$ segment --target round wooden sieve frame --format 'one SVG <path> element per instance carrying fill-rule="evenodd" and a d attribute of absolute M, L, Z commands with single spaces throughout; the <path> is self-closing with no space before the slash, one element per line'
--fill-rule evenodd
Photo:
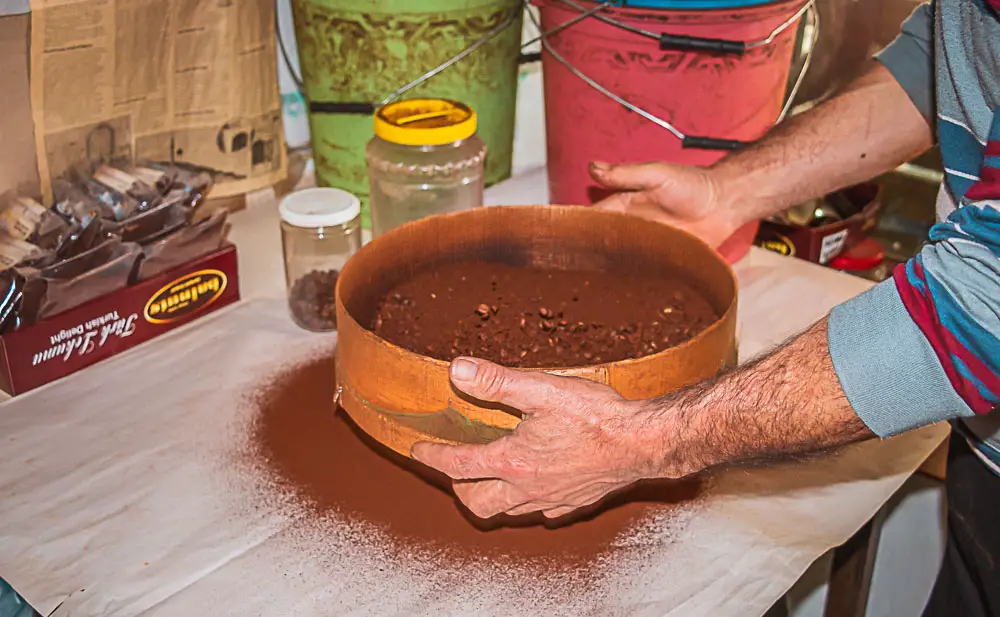
<path fill-rule="evenodd" d="M 486 443 L 511 432 L 521 419 L 515 410 L 472 399 L 454 389 L 448 377 L 449 364 L 390 344 L 363 325 L 372 323 L 378 301 L 389 289 L 423 269 L 457 261 L 483 260 L 515 265 L 568 270 L 668 272 L 682 277 L 704 295 L 720 316 L 711 326 L 683 344 L 641 358 L 581 367 L 527 369 L 583 378 L 609 385 L 629 400 L 658 396 L 717 374 L 721 369 L 736 362 L 737 281 L 730 266 L 709 246 L 684 231 L 631 216 L 574 206 L 506 206 L 481 208 L 431 217 L 399 227 L 373 240 L 350 259 L 340 274 L 336 291 L 338 334 L 336 374 L 340 404 L 360 428 L 384 445 L 407 457 L 415 442 Z"/>

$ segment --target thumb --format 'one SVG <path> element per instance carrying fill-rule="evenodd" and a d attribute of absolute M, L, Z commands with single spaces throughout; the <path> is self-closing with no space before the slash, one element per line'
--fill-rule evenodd
<path fill-rule="evenodd" d="M 650 163 L 611 165 L 599 162 L 592 162 L 588 168 L 593 179 L 605 187 L 617 190 L 649 190 L 657 188 L 663 184 L 669 175 L 667 167 L 660 163 Z"/>
<path fill-rule="evenodd" d="M 480 359 L 461 357 L 452 362 L 450 373 L 452 383 L 461 391 L 477 399 L 502 404 L 519 410 L 528 415 L 560 408 L 565 403 L 569 390 L 573 387 L 572 380 L 540 372 L 511 369 Z"/>

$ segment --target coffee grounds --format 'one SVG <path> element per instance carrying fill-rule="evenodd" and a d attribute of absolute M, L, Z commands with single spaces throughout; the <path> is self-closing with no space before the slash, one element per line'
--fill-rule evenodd
<path fill-rule="evenodd" d="M 446 361 L 465 354 L 509 366 L 530 367 L 562 367 L 598 364 L 653 354 L 688 340 L 713 323 L 718 316 L 702 295 L 678 278 L 638 274 L 620 275 L 598 272 L 561 271 L 514 267 L 487 262 L 461 262 L 422 272 L 389 291 L 380 301 L 371 329 L 386 340 L 405 349 Z"/>
<path fill-rule="evenodd" d="M 338 515 L 345 520 L 372 524 L 407 545 L 431 549 L 438 554 L 449 554 L 459 561 L 501 556 L 538 562 L 556 558 L 560 564 L 588 564 L 613 547 L 614 541 L 650 515 L 695 499 L 701 489 L 697 481 L 649 483 L 619 495 L 571 523 L 563 519 L 556 525 L 540 516 L 500 517 L 485 524 L 462 510 L 451 491 L 449 479 L 378 444 L 351 424 L 343 410 L 334 410 L 334 359 L 325 358 L 307 363 L 280 375 L 254 397 L 258 415 L 254 432 L 254 454 L 273 475 L 278 484 L 291 491 L 314 516 Z"/>
<path fill-rule="evenodd" d="M 289 292 L 289 306 L 294 320 L 300 326 L 307 329 L 317 331 L 330 331 L 336 329 L 335 290 L 339 274 L 339 270 L 316 270 L 308 273 L 296 280 Z"/>

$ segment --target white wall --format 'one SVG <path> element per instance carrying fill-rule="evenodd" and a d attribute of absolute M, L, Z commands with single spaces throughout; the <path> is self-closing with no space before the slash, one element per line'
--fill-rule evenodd
<path fill-rule="evenodd" d="M 301 75 L 298 58 L 298 52 L 291 9 L 290 0 L 276 0 L 277 6 L 279 44 L 278 49 L 278 73 L 279 85 L 282 98 L 283 119 L 286 141 L 290 147 L 296 148 L 308 145 L 309 135 L 307 112 L 304 99 L 299 91 L 281 51 L 281 42 L 283 42 L 293 69 L 297 75 Z"/>
<path fill-rule="evenodd" d="M 519 73 L 519 85 L 513 156 L 513 175 L 544 166 L 546 161 L 546 146 L 541 62 L 528 65 L 521 65 Z M 522 41 L 529 41 L 537 36 L 536 28 L 526 14 L 522 34 Z M 535 43 L 521 51 L 528 52 L 540 51 L 540 43 Z M 534 11 L 537 17 L 537 10 L 533 7 L 527 10 Z"/>

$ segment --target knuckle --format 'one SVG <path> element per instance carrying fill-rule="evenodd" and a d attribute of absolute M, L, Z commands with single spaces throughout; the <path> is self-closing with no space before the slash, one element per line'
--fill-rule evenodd
<path fill-rule="evenodd" d="M 453 458 L 451 466 L 452 476 L 459 478 L 464 478 L 468 476 L 471 470 L 471 463 L 468 458 L 469 457 L 458 455 Z"/>
<path fill-rule="evenodd" d="M 464 495 L 460 495 L 460 499 L 473 514 L 480 518 L 486 519 L 498 513 L 496 503 L 499 498 L 498 492 L 492 483 L 487 483 L 479 482 L 466 487 Z"/>
<path fill-rule="evenodd" d="M 461 502 L 471 509 L 472 505 L 476 500 L 475 495 L 474 485 L 470 483 L 456 482 L 453 485 L 453 490 L 455 494 Z"/>
<path fill-rule="evenodd" d="M 506 457 L 498 467 L 502 474 L 507 477 L 516 478 L 522 478 L 533 477 L 537 471 L 537 466 L 530 463 L 522 458 L 516 457 Z"/>
<path fill-rule="evenodd" d="M 476 450 L 468 450 L 460 451 L 455 457 L 453 461 L 453 469 L 456 475 L 462 478 L 473 478 L 483 475 L 486 461 L 481 447 L 476 447 Z"/>
<path fill-rule="evenodd" d="M 474 500 L 473 502 L 467 505 L 470 511 L 479 518 L 483 519 L 487 519 L 493 516 L 494 513 L 490 507 L 481 500 Z"/>
<path fill-rule="evenodd" d="M 492 399 L 501 397 L 507 389 L 510 380 L 509 371 L 499 366 L 492 364 L 488 364 L 481 368 L 480 373 L 480 386 L 484 395 Z"/>

